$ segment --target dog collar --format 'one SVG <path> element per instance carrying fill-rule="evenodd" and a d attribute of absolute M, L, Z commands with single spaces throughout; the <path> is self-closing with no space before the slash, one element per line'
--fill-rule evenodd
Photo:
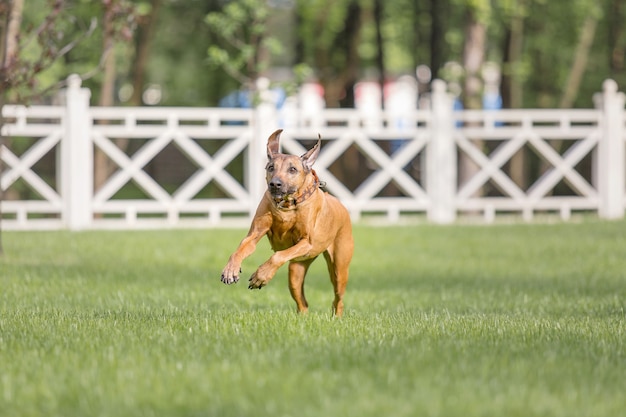
<path fill-rule="evenodd" d="M 299 196 L 294 198 L 292 195 L 287 195 L 278 201 L 274 200 L 278 209 L 285 210 L 293 210 L 297 208 L 297 206 L 301 204 L 313 195 L 320 186 L 320 182 L 316 172 L 312 169 L 312 173 L 314 177 L 314 181 L 312 185 L 302 192 Z"/>

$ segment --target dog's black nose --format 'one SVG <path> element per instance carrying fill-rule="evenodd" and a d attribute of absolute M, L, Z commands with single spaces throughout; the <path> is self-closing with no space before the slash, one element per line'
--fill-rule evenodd
<path fill-rule="evenodd" d="M 276 177 L 275 177 L 270 180 L 269 186 L 274 189 L 281 188 L 283 184 L 282 183 L 280 179 Z"/>

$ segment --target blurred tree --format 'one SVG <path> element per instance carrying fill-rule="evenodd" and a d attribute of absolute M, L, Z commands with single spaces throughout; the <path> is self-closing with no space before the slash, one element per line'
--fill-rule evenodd
<path fill-rule="evenodd" d="M 2 63 L 1 96 L 12 101 L 26 101 L 44 95 L 48 90 L 58 88 L 64 85 L 64 77 L 45 78 L 49 72 L 54 72 L 54 67 L 69 56 L 72 51 L 90 38 L 97 26 L 97 21 L 91 15 L 82 20 L 71 14 L 66 0 L 35 0 L 38 7 L 34 13 L 31 8 L 23 8 L 24 0 L 7 0 L 0 3 L 0 29 Z M 76 27 L 72 30 L 68 30 L 68 21 Z"/>
<path fill-rule="evenodd" d="M 72 47 L 66 49 L 61 59 L 56 59 L 35 77 L 31 80 L 36 91 L 57 90 L 59 82 L 63 83 L 68 74 L 75 73 L 80 74 L 84 85 L 92 90 L 92 96 L 98 101 L 105 60 L 109 53 L 103 55 L 103 5 L 106 0 L 94 2 L 88 2 L 76 0 L 60 0 L 58 3 L 62 4 L 61 15 L 53 23 L 56 39 L 48 39 L 48 43 L 59 42 L 60 37 L 66 40 L 81 40 L 72 43 Z M 23 12 L 22 32 L 29 33 L 50 17 L 51 4 L 57 3 L 53 0 L 29 0 Z M 37 42 L 28 42 L 21 54 L 25 58 L 31 60 L 42 54 L 42 46 Z M 119 31 L 123 30 L 122 25 L 127 26 L 127 31 L 132 29 L 132 22 L 127 22 L 130 15 L 118 16 L 116 24 Z M 48 96 L 37 95 L 42 99 Z"/>
<path fill-rule="evenodd" d="M 385 49 L 383 39 L 382 27 L 383 21 L 383 4 L 382 0 L 374 0 L 373 11 L 373 17 L 376 35 L 375 37 L 376 41 L 376 57 L 375 61 L 378 74 L 378 80 L 381 90 L 383 92 L 386 78 Z M 384 95 L 381 95 L 381 108 L 384 108 Z"/>
<path fill-rule="evenodd" d="M 209 13 L 206 17 L 206 22 L 214 33 L 220 37 L 221 43 L 215 43 L 208 48 L 208 60 L 216 67 L 222 68 L 248 91 L 255 91 L 257 78 L 269 68 L 271 54 L 279 54 L 282 50 L 282 46 L 275 37 L 270 36 L 267 22 L 270 12 L 269 4 L 264 0 L 241 0 L 227 3 L 222 11 Z"/>
<path fill-rule="evenodd" d="M 354 87 L 362 75 L 361 68 L 361 61 L 359 53 L 359 47 L 363 25 L 363 9 L 359 1 L 348 1 L 346 15 L 343 26 L 335 38 L 333 44 L 337 48 L 332 48 L 330 52 L 336 63 L 344 56 L 343 66 L 337 64 L 338 77 L 329 78 L 325 77 L 322 78 L 323 82 L 328 88 L 326 96 L 328 102 L 330 97 L 331 105 L 336 102 L 342 107 L 354 107 L 355 103 Z M 322 57 L 322 50 L 320 49 L 317 54 L 318 59 Z"/>
<path fill-rule="evenodd" d="M 151 85 L 158 86 L 162 91 L 162 105 L 177 106 L 216 106 L 221 97 L 238 87 L 238 83 L 221 68 L 209 64 L 207 58 L 207 49 L 219 41 L 219 37 L 211 31 L 205 20 L 207 14 L 221 10 L 224 0 L 162 0 L 162 5 L 158 11 L 158 29 L 153 32 L 152 44 L 146 65 L 144 87 Z"/>
<path fill-rule="evenodd" d="M 504 28 L 502 62 L 501 90 L 503 108 L 519 108 L 523 106 L 523 91 L 524 71 L 523 60 L 524 26 L 527 13 L 527 2 L 533 0 L 510 0 L 508 1 L 500 1 L 500 5 L 503 10 L 503 24 Z M 513 155 L 509 162 L 509 174 L 512 180 L 522 189 L 526 189 L 529 181 L 528 176 L 527 158 L 525 152 L 522 150 Z"/>
<path fill-rule="evenodd" d="M 135 15 L 134 6 L 126 0 L 102 0 L 102 10 L 100 14 L 102 22 L 102 44 L 103 80 L 100 86 L 100 91 L 98 105 L 104 107 L 115 105 L 115 100 L 117 73 L 115 46 L 118 41 L 131 42 L 135 21 Z M 96 148 L 94 152 L 94 190 L 98 190 L 106 181 L 115 168 L 114 164 L 102 150 Z M 126 149 L 128 141 L 124 139 L 118 139 L 115 144 L 121 149 Z"/>
<path fill-rule="evenodd" d="M 607 8 L 608 32 L 609 60 L 610 72 L 613 77 L 619 74 L 623 75 L 625 66 L 626 44 L 626 32 L 624 22 L 626 19 L 626 0 L 610 0 Z"/>
<path fill-rule="evenodd" d="M 568 75 L 559 104 L 559 108 L 571 108 L 578 93 L 583 76 L 586 69 L 590 51 L 596 31 L 597 24 L 602 12 L 596 2 L 591 3 L 587 2 L 584 6 L 586 12 L 584 21 L 580 29 L 578 40 Z"/>
<path fill-rule="evenodd" d="M 491 6 L 489 0 L 466 0 L 464 23 L 465 32 L 463 49 L 462 64 L 465 70 L 465 75 L 463 89 L 463 95 L 464 107 L 470 109 L 477 109 L 482 107 L 482 103 L 483 83 L 481 73 L 487 51 L 487 29 L 491 16 Z"/>
<path fill-rule="evenodd" d="M 387 77 L 413 73 L 417 64 L 430 64 L 434 77 L 446 61 L 462 61 L 466 37 L 464 33 L 467 6 L 471 4 L 481 7 L 482 0 L 297 0 L 268 1 L 264 0 L 133 0 L 142 17 L 134 48 L 129 45 L 116 48 L 116 88 L 123 87 L 135 96 L 123 95 L 126 102 L 134 104 L 144 88 L 133 88 L 139 74 L 145 74 L 143 85 L 158 84 L 163 90 L 163 105 L 215 105 L 221 97 L 239 84 L 226 74 L 224 67 L 207 67 L 207 51 L 212 45 L 227 51 L 231 58 L 242 54 L 204 22 L 205 15 L 231 7 L 241 8 L 253 1 L 270 14 L 266 19 L 266 37 L 274 37 L 278 30 L 283 52 L 277 55 L 268 54 L 266 45 L 251 54 L 249 48 L 242 51 L 249 56 L 271 57 L 265 65 L 291 65 L 303 62 L 316 69 L 317 76 L 326 87 L 330 106 L 351 105 L 349 86 L 362 77 L 379 77 L 381 60 Z M 612 75 L 621 84 L 626 83 L 626 72 L 622 71 L 626 41 L 622 23 L 624 15 L 624 0 L 576 0 L 567 4 L 542 0 L 491 0 L 492 12 L 486 20 L 485 59 L 503 62 L 502 94 L 505 106 L 537 107 L 556 106 L 565 94 L 566 86 L 575 86 L 568 82 L 585 20 L 597 19 L 595 35 L 588 47 L 587 70 L 580 79 L 576 99 L 570 100 L 573 106 L 589 105 L 589 96 L 596 91 L 604 78 Z M 99 31 L 68 54 L 45 73 L 37 76 L 37 83 L 50 86 L 68 72 L 83 73 L 99 61 L 103 42 L 103 32 Z M 64 31 L 69 34 L 83 30 L 81 23 L 86 17 L 103 14 L 103 1 L 65 0 L 72 8 L 73 21 L 65 23 Z M 44 18 L 46 0 L 29 0 L 24 16 L 25 24 L 32 24 Z M 101 85 L 105 82 L 104 73 L 84 82 L 92 91 L 94 101 L 100 102 Z M 297 24 L 291 22 L 285 12 L 291 6 Z M 151 18 L 158 15 L 159 30 L 155 30 Z M 599 14 L 589 14 L 592 7 L 601 10 Z M 554 65 L 554 62 L 568 62 L 572 65 Z M 253 26 L 241 28 L 250 34 Z M 228 65 L 235 66 L 237 59 L 232 59 Z M 145 71 L 135 71 L 143 65 Z"/>
<path fill-rule="evenodd" d="M 144 90 L 146 73 L 151 50 L 154 40 L 156 25 L 163 1 L 161 0 L 151 0 L 150 3 L 141 3 L 141 9 L 138 14 L 138 22 L 135 39 L 135 52 L 133 56 L 131 71 L 132 85 L 132 92 L 127 103 L 133 106 L 138 106 L 142 104 L 142 95 Z"/>
<path fill-rule="evenodd" d="M 24 0 L 7 0 L 0 3 L 0 179 L 3 173 L 2 150 L 6 145 L 2 134 L 3 116 L 2 109 L 9 99 L 13 102 L 27 102 L 51 89 L 64 87 L 64 81 L 54 83 L 44 88 L 38 82 L 38 77 L 74 50 L 81 41 L 89 37 L 96 29 L 96 20 L 92 18 L 89 27 L 82 31 L 76 29 L 76 26 L 81 27 L 65 0 L 51 0 L 38 12 L 43 14 L 37 25 L 24 27 Z M 118 16 L 110 16 L 109 24 L 113 27 L 117 27 L 121 33 L 131 32 L 125 21 L 120 24 Z M 3 187 L 0 186 L 0 204 L 3 197 Z M 73 32 L 67 29 L 74 25 Z M 2 249 L 0 238 L 0 254 Z M 105 49 L 103 56 L 107 54 Z"/>
<path fill-rule="evenodd" d="M 431 28 L 430 33 L 430 66 L 433 78 L 437 78 L 439 70 L 443 67 L 444 63 L 445 49 L 445 34 L 446 26 L 445 22 L 446 18 L 449 14 L 449 5 L 447 0 L 430 0 L 430 8 L 431 20 L 430 24 Z"/>
<path fill-rule="evenodd" d="M 501 90 L 503 105 L 504 108 L 518 108 L 523 106 L 523 66 L 524 22 L 527 12 L 526 2 L 533 0 L 511 0 L 502 2 L 504 11 L 503 12 L 504 28 L 502 62 L 502 75 Z"/>
<path fill-rule="evenodd" d="M 298 0 L 296 5 L 300 23 L 298 34 L 301 44 L 301 55 L 303 62 L 313 67 L 324 89 L 326 102 L 328 107 L 352 107 L 354 103 L 353 87 L 361 75 L 362 64 L 359 53 L 359 47 L 362 33 L 363 11 L 360 1 L 356 0 Z"/>
<path fill-rule="evenodd" d="M 4 170 L 4 163 L 2 157 L 3 149 L 5 145 L 5 140 L 2 131 L 4 123 L 3 109 L 8 91 L 13 87 L 20 84 L 12 77 L 19 77 L 19 70 L 17 62 L 18 58 L 18 45 L 19 35 L 22 17 L 23 4 L 23 0 L 15 0 L 12 2 L 4 2 L 0 3 L 0 255 L 4 254 L 3 253 L 1 229 L 2 214 L 1 205 L 4 198 L 4 189 L 1 182 Z"/>
<path fill-rule="evenodd" d="M 485 62 L 485 56 L 487 52 L 487 26 L 491 17 L 491 4 L 489 0 L 466 0 L 466 4 L 464 21 L 465 33 L 463 51 L 462 64 L 465 70 L 463 88 L 463 104 L 466 109 L 482 109 L 483 85 L 481 71 Z M 474 160 L 464 153 L 459 153 L 459 183 L 463 184 L 479 172 L 480 168 Z M 481 139 L 474 139 L 474 145 L 479 148 L 484 147 Z"/>

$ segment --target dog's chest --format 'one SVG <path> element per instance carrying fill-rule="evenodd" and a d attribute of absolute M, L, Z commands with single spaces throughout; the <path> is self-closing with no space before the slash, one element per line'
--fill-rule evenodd
<path fill-rule="evenodd" d="M 274 218 L 274 221 L 270 229 L 267 234 L 269 240 L 272 248 L 275 251 L 283 250 L 292 246 L 302 239 L 303 235 L 301 228 L 302 223 L 298 222 L 296 216 L 290 213 L 286 215 Z"/>

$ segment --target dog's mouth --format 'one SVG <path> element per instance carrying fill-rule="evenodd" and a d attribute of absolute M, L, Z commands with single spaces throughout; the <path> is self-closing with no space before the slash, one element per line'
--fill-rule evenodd
<path fill-rule="evenodd" d="M 267 189 L 269 189 L 270 194 L 274 200 L 278 202 L 282 201 L 286 201 L 293 198 L 297 190 L 293 189 L 286 189 L 278 187 L 271 187 L 271 186 Z"/>
<path fill-rule="evenodd" d="M 274 191 L 270 190 L 270 193 L 272 197 L 275 201 L 283 201 L 292 198 L 292 193 L 281 191 Z"/>

